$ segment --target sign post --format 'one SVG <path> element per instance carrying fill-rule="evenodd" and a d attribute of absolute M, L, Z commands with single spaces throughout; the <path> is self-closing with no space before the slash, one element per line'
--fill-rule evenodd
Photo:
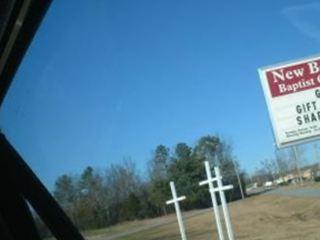
<path fill-rule="evenodd" d="M 217 180 L 217 178 L 212 178 L 210 166 L 208 161 L 205 161 L 205 166 L 207 178 L 207 180 L 205 180 L 199 183 L 200 186 L 207 184 L 208 184 L 213 206 L 213 210 L 219 238 L 219 240 L 224 240 L 224 236 L 221 222 L 219 210 L 217 201 L 215 193 L 215 189 L 213 183 L 213 182 Z"/>
<path fill-rule="evenodd" d="M 260 68 L 259 73 L 269 111 L 277 146 L 279 148 L 291 146 L 320 138 L 320 56 L 316 56 L 295 61 L 288 62 L 266 67 Z"/>
<path fill-rule="evenodd" d="M 320 166 L 319 160 L 320 160 L 318 152 L 317 144 L 316 143 L 313 145 L 314 157 L 315 162 L 319 163 L 318 164 L 318 170 Z"/>
<path fill-rule="evenodd" d="M 173 198 L 173 199 L 166 202 L 167 205 L 172 204 L 174 203 L 175 207 L 175 209 L 178 221 L 179 228 L 182 240 L 187 240 L 184 226 L 182 218 L 181 209 L 180 211 L 179 201 L 182 201 L 186 199 L 186 197 L 185 196 L 177 197 L 177 195 L 175 187 L 174 182 L 171 181 L 170 184 L 172 194 Z"/>

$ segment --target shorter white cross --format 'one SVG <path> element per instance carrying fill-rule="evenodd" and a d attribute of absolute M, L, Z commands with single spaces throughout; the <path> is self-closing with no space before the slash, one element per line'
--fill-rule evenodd
<path fill-rule="evenodd" d="M 178 221 L 180 232 L 182 240 L 187 240 L 184 226 L 182 218 L 181 209 L 180 211 L 179 201 L 182 201 L 186 199 L 186 197 L 185 196 L 177 197 L 177 195 L 175 187 L 174 182 L 171 181 L 170 184 L 172 194 L 173 198 L 173 199 L 166 202 L 167 205 L 172 204 L 176 205 L 175 206 L 175 209 Z"/>
<path fill-rule="evenodd" d="M 217 179 L 217 183 L 218 187 L 212 191 L 215 192 L 219 192 L 220 196 L 221 203 L 223 211 L 225 221 L 226 225 L 227 232 L 229 240 L 234 240 L 234 235 L 232 227 L 230 215 L 227 204 L 224 191 L 225 191 L 229 190 L 233 188 L 233 185 L 231 185 L 223 186 L 221 172 L 220 174 L 220 170 L 217 166 L 213 169 L 215 170 L 215 174 Z"/>
<path fill-rule="evenodd" d="M 218 180 L 217 178 L 213 178 L 211 173 L 211 169 L 208 161 L 205 161 L 204 163 L 205 165 L 207 180 L 202 181 L 198 184 L 201 186 L 207 184 L 208 184 L 211 197 L 212 200 L 213 210 L 215 216 L 215 220 L 218 232 L 219 240 L 224 240 L 223 230 L 222 227 L 219 210 L 215 193 L 215 189 L 213 183 L 214 182 Z"/>

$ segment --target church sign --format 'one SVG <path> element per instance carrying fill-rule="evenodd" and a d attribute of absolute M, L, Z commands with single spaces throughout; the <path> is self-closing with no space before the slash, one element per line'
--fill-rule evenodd
<path fill-rule="evenodd" d="M 280 148 L 289 146 L 313 140 L 320 138 L 320 55 L 303 59 L 278 64 L 271 66 L 260 68 L 259 73 L 268 108 L 272 124 L 277 145 Z"/>

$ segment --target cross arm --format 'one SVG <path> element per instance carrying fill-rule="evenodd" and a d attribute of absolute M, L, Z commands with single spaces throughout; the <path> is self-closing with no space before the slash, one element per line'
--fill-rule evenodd
<path fill-rule="evenodd" d="M 220 188 L 216 188 L 209 191 L 217 192 L 221 191 L 225 191 L 233 189 L 233 185 L 226 185 L 228 186 L 224 186 Z"/>
<path fill-rule="evenodd" d="M 186 199 L 186 197 L 184 196 L 180 196 L 182 197 L 179 197 L 175 199 L 170 200 L 166 202 L 167 205 L 172 204 L 176 202 L 182 201 Z"/>
<path fill-rule="evenodd" d="M 199 183 L 200 186 L 208 184 L 211 182 L 214 182 L 218 180 L 218 179 L 216 176 L 215 178 L 211 178 L 200 182 Z M 222 179 L 222 177 L 219 178 Z"/>

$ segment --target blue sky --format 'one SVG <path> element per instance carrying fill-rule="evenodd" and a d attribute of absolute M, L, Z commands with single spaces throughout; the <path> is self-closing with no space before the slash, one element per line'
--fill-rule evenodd
<path fill-rule="evenodd" d="M 160 143 L 171 147 L 182 141 L 192 145 L 203 135 L 217 133 L 232 141 L 238 161 L 245 170 L 252 172 L 263 158 L 273 156 L 273 137 L 266 107 L 256 68 L 278 62 L 319 53 L 320 33 L 320 3 L 312 1 L 239 1 L 135 0 L 101 0 L 89 1 L 70 0 L 66 1 L 54 1 L 19 70 L 0 113 L 1 127 L 9 139 L 49 188 L 53 186 L 55 178 L 64 173 L 78 173 L 88 165 L 101 168 L 129 157 L 135 161 L 139 169 L 143 172 L 154 148 Z"/>

